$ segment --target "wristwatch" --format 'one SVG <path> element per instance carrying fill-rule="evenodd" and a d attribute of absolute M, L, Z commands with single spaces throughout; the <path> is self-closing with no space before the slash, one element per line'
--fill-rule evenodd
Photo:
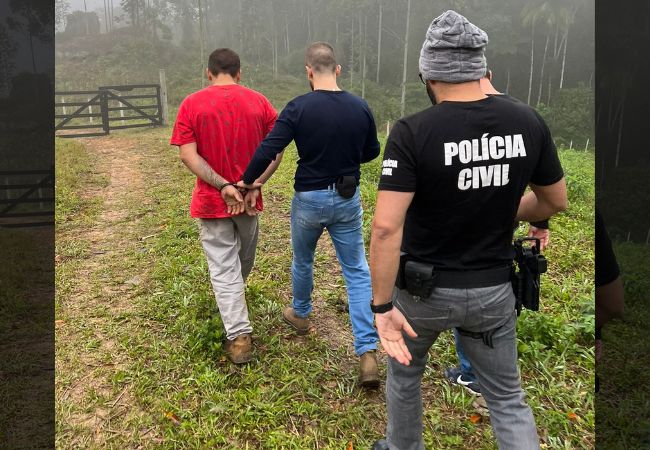
<path fill-rule="evenodd" d="M 392 301 L 390 301 L 386 303 L 378 305 L 374 305 L 371 299 L 370 307 L 372 312 L 376 314 L 386 313 L 387 312 L 393 309 L 394 306 Z"/>

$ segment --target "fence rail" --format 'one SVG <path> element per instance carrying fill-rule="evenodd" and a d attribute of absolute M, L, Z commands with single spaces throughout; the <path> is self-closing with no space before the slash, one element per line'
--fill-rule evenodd
<path fill-rule="evenodd" d="M 54 224 L 54 168 L 39 170 L 0 171 L 0 179 L 4 179 L 4 183 L 0 184 L 0 227 L 9 228 L 48 226 Z"/>
<path fill-rule="evenodd" d="M 111 130 L 167 125 L 166 100 L 166 90 L 163 71 L 161 71 L 161 84 L 146 84 L 102 86 L 97 90 L 55 91 L 55 131 L 59 137 L 80 137 L 101 136 L 109 134 Z M 66 133 L 66 129 L 75 131 Z M 85 132 L 78 132 L 78 130 L 89 130 Z"/>

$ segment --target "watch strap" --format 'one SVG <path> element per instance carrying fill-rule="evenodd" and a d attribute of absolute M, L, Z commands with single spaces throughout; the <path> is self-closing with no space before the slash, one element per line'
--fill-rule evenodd
<path fill-rule="evenodd" d="M 378 305 L 374 305 L 371 300 L 370 308 L 371 306 L 371 311 L 376 314 L 379 313 L 379 314 L 387 312 L 391 310 L 394 306 L 392 301 L 382 304 Z"/>

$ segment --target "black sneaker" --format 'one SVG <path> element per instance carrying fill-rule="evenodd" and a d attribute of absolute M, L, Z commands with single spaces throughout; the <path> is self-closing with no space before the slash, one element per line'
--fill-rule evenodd
<path fill-rule="evenodd" d="M 470 380 L 463 376 L 461 369 L 458 367 L 453 367 L 445 369 L 445 375 L 450 382 L 464 387 L 467 391 L 473 395 L 481 395 L 480 391 L 480 387 L 478 383 L 474 380 Z"/>

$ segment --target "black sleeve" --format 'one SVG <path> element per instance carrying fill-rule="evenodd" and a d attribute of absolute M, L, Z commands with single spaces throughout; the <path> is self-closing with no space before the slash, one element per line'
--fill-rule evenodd
<path fill-rule="evenodd" d="M 549 229 L 549 219 L 545 219 L 545 220 L 534 222 L 530 222 L 530 225 L 540 229 Z"/>
<path fill-rule="evenodd" d="M 601 215 L 596 210 L 595 237 L 595 286 L 602 286 L 610 283 L 620 276 L 620 272 L 612 246 L 611 241 L 606 230 L 604 222 Z"/>
<path fill-rule="evenodd" d="M 361 162 L 364 163 L 371 161 L 379 155 L 380 151 L 380 145 L 377 137 L 377 133 L 375 120 L 373 115 L 369 107 L 367 105 L 367 112 L 369 116 L 370 120 L 370 125 L 366 139 L 363 151 Z"/>
<path fill-rule="evenodd" d="M 415 192 L 416 188 L 416 161 L 413 135 L 404 122 L 400 120 L 396 122 L 390 133 L 386 144 L 382 166 L 382 172 L 379 183 L 378 189 L 383 190 L 403 192 Z"/>
<path fill-rule="evenodd" d="M 286 147 L 293 139 L 294 135 L 294 128 L 295 106 L 291 101 L 283 110 L 275 123 L 273 128 L 260 144 L 256 150 L 243 175 L 242 180 L 247 184 L 251 184 L 261 176 L 272 162 Z"/>
<path fill-rule="evenodd" d="M 539 114 L 535 112 L 538 121 L 540 126 L 542 137 L 542 145 L 540 149 L 540 154 L 538 162 L 530 181 L 533 184 L 540 186 L 546 186 L 551 185 L 561 180 L 564 175 L 556 148 L 549 129 L 546 123 Z"/>

